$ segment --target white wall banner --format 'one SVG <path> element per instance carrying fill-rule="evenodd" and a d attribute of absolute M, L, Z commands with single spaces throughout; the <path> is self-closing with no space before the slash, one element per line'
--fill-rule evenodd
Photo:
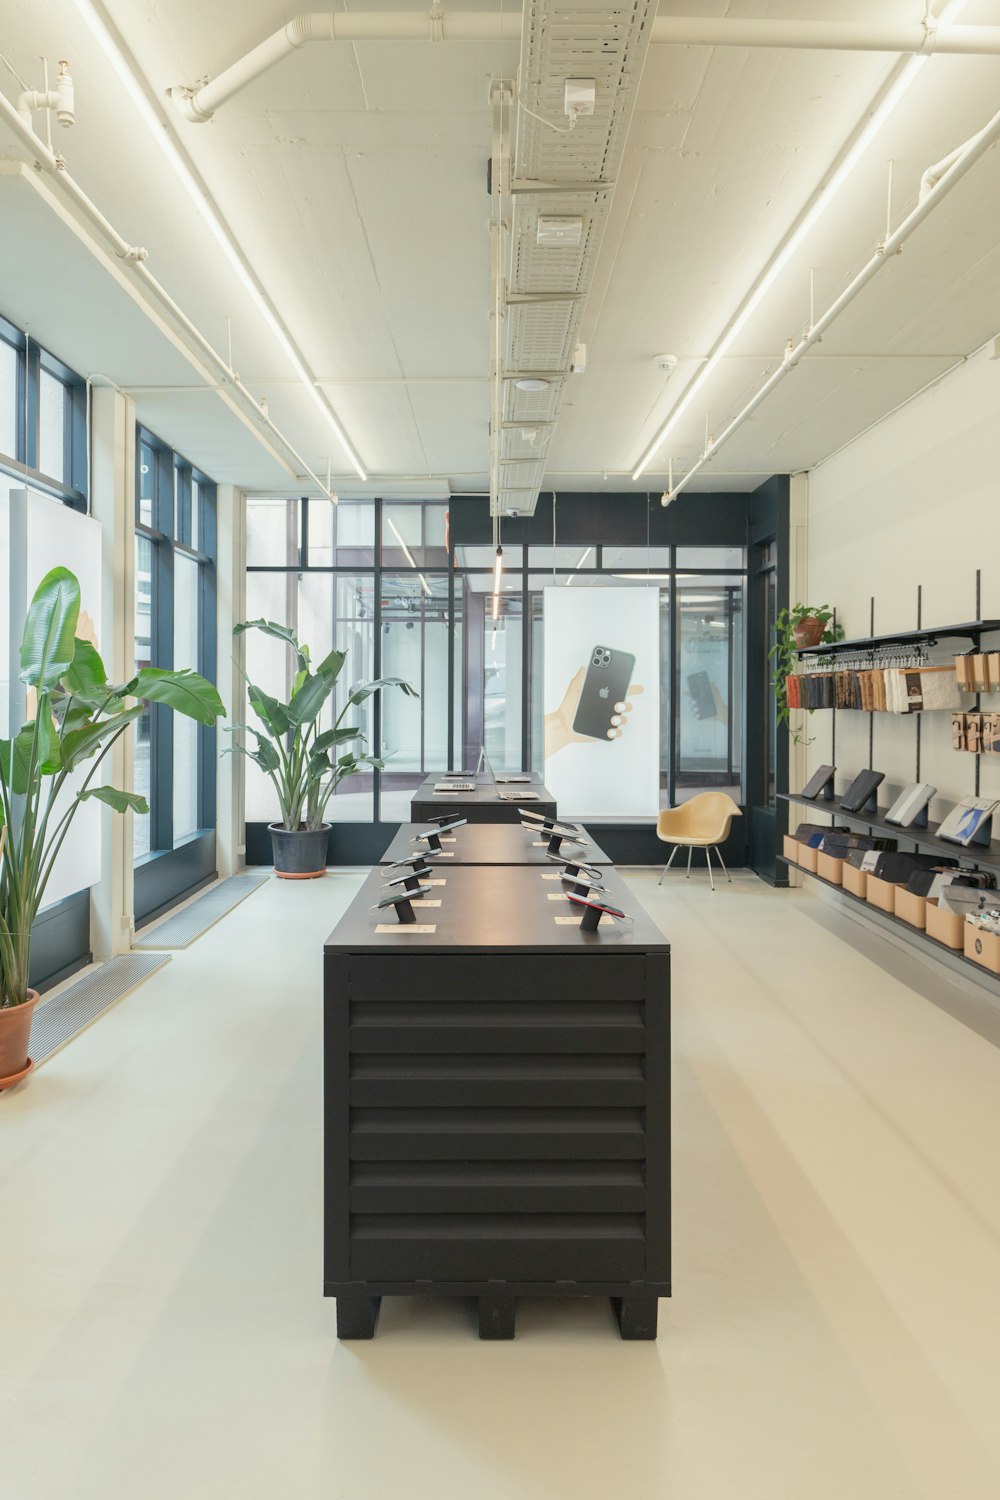
<path fill-rule="evenodd" d="M 568 817 L 656 817 L 659 809 L 659 588 L 575 588 L 560 586 L 544 589 L 544 782 L 556 799 L 560 815 Z"/>

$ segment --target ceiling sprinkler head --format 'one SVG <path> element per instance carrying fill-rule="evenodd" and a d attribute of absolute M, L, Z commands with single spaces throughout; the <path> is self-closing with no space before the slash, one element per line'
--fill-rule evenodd
<path fill-rule="evenodd" d="M 654 357 L 654 365 L 657 370 L 667 375 L 671 375 L 678 365 L 678 357 L 671 354 L 659 354 Z"/>

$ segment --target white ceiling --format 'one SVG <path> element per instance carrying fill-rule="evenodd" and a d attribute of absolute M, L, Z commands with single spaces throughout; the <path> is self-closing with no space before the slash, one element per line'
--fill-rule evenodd
<path fill-rule="evenodd" d="M 170 112 L 171 130 L 200 175 L 371 474 L 368 490 L 385 494 L 486 490 L 488 477 L 489 80 L 516 69 L 517 44 L 314 44 L 282 62 L 199 127 Z M 550 454 L 549 487 L 630 489 L 630 471 L 860 122 L 896 61 L 882 54 L 652 47 L 584 323 L 589 368 L 569 383 Z M 697 481 L 698 489 L 751 489 L 770 473 L 808 469 L 1000 331 L 1000 154 L 991 152 Z M 72 0 L 5 0 L 0 54 L 34 86 L 40 86 L 38 55 L 70 58 L 77 88 L 77 126 L 56 136 L 71 172 L 123 235 L 149 251 L 148 267 L 223 354 L 231 329 L 234 367 L 318 474 L 331 468 L 341 494 L 365 489 L 224 258 Z M 141 419 L 218 479 L 261 490 L 300 487 L 127 293 L 128 270 L 95 260 L 20 174 L 0 174 L 0 310 L 85 374 L 99 372 L 134 392 Z M 914 204 L 921 172 L 982 126 L 1000 103 L 1000 59 L 931 58 L 861 166 L 799 251 L 682 421 L 640 487 L 661 488 L 669 453 L 682 471 L 754 391 L 808 321 L 810 267 L 822 310 L 868 258 L 885 229 L 888 159 L 894 160 L 894 223 Z M 152 96 L 216 73 L 300 11 L 293 0 L 108 0 L 107 8 Z M 923 16 L 923 0 L 669 0 L 660 13 L 913 21 Z M 1000 24 L 1000 0 L 969 0 L 961 22 Z M 681 359 L 668 383 L 652 363 L 660 351 Z M 424 9 L 401 0 L 362 0 L 366 9 Z M 28 155 L 0 130 L 0 152 L 23 162 Z M 19 85 L 0 62 L 0 90 L 15 98 Z M 499 9 L 498 0 L 459 0 L 461 9 Z"/>

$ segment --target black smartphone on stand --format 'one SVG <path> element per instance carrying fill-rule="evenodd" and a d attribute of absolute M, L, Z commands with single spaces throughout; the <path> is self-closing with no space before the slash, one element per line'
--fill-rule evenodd
<path fill-rule="evenodd" d="M 572 726 L 574 733 L 597 740 L 607 740 L 617 703 L 626 701 L 634 670 L 635 658 L 633 654 L 596 644 L 591 653 L 585 679 Z"/>
<path fill-rule="evenodd" d="M 419 886 L 411 890 L 404 890 L 384 895 L 378 902 L 376 907 L 370 910 L 374 911 L 381 911 L 398 904 L 423 897 L 431 894 L 432 888 L 428 886 Z"/>

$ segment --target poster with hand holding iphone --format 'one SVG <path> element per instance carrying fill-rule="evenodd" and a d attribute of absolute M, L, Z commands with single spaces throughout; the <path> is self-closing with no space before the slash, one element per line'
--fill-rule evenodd
<path fill-rule="evenodd" d="M 656 587 L 575 589 L 559 586 L 544 590 L 544 782 L 556 799 L 562 817 L 656 816 L 659 809 L 659 591 Z"/>

